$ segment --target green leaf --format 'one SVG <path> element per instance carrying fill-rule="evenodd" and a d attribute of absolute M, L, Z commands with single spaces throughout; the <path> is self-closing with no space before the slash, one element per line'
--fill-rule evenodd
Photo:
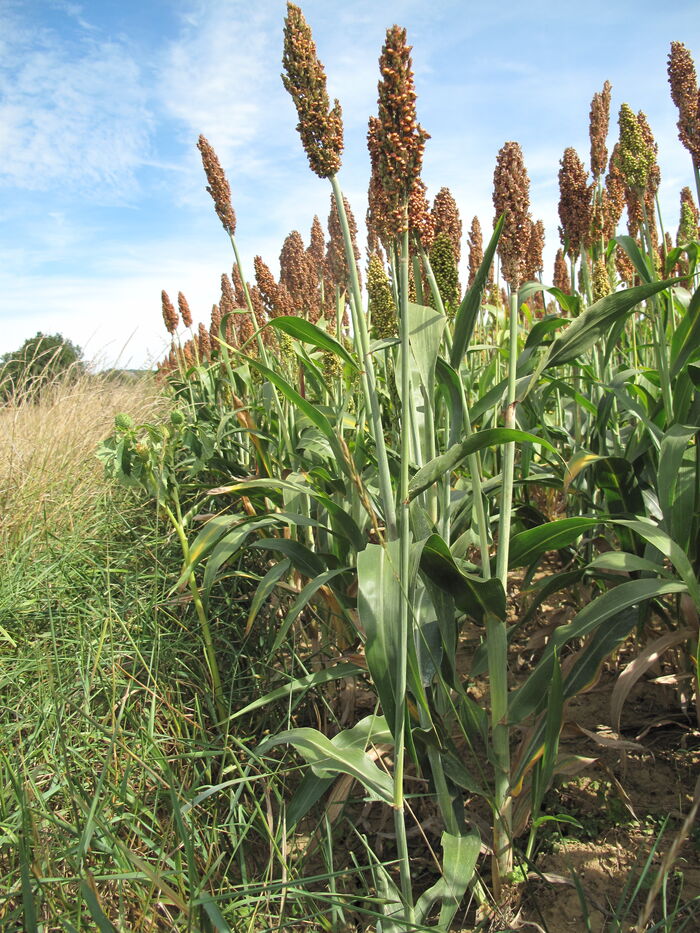
<path fill-rule="evenodd" d="M 443 831 L 441 840 L 443 853 L 441 878 L 420 896 L 416 904 L 415 911 L 416 922 L 421 924 L 425 922 L 434 904 L 438 901 L 442 903 L 439 921 L 439 929 L 448 930 L 464 896 L 474 873 L 481 846 L 480 835 L 476 829 L 464 835 L 454 835 Z"/>
<path fill-rule="evenodd" d="M 662 566 L 650 560 L 640 557 L 635 554 L 622 551 L 610 551 L 597 555 L 588 565 L 588 569 L 610 571 L 619 573 L 646 572 L 651 572 L 661 576 L 669 577 L 668 571 Z"/>
<path fill-rule="evenodd" d="M 678 483 L 682 473 L 681 469 L 688 444 L 699 429 L 676 424 L 667 431 L 661 443 L 657 475 L 657 493 L 666 529 L 677 541 L 684 540 L 686 536 L 678 535 L 678 528 L 686 526 L 684 519 L 692 519 L 693 504 L 692 497 L 688 508 L 681 511 L 691 514 L 679 514 L 676 505 L 682 483 Z M 638 509 L 637 514 L 644 510 Z"/>
<path fill-rule="evenodd" d="M 600 299 L 588 308 L 565 329 L 552 343 L 544 365 L 545 368 L 572 362 L 593 346 L 609 329 L 617 319 L 627 314 L 638 304 L 674 284 L 679 279 L 669 279 L 664 281 L 645 284 L 614 293 Z"/>
<path fill-rule="evenodd" d="M 318 730 L 310 728 L 299 728 L 282 732 L 265 740 L 258 746 L 257 753 L 261 755 L 266 754 L 271 748 L 281 744 L 291 744 L 307 762 L 318 777 L 328 777 L 343 773 L 351 776 L 359 781 L 372 798 L 391 803 L 393 799 L 393 789 L 391 776 L 377 766 L 362 750 L 352 747 L 342 748 L 335 744 Z"/>
<path fill-rule="evenodd" d="M 350 353 L 334 338 L 314 324 L 302 318 L 291 316 L 280 316 L 270 320 L 269 326 L 286 333 L 299 341 L 310 344 L 340 357 L 355 370 L 359 370 L 358 364 Z"/>
<path fill-rule="evenodd" d="M 647 261 L 634 238 L 627 235 L 622 235 L 614 238 L 616 243 L 620 245 L 632 262 L 636 270 L 645 283 L 651 282 L 651 275 Z"/>
<path fill-rule="evenodd" d="M 287 698 L 296 693 L 334 680 L 357 675 L 363 673 L 364 669 L 356 664 L 348 662 L 342 662 L 321 670 L 290 681 L 259 698 L 232 714 L 227 721 L 232 721 L 278 700 Z"/>
<path fill-rule="evenodd" d="M 101 933 L 117 933 L 117 929 L 106 916 L 103 911 L 97 896 L 87 880 L 81 878 L 80 887 L 81 894 L 87 906 L 91 916 Z"/>
<path fill-rule="evenodd" d="M 327 568 L 321 556 L 299 542 L 284 538 L 264 538 L 254 542 L 251 547 L 258 549 L 276 551 L 282 553 L 290 559 L 297 570 L 303 575 L 311 579 L 324 572 Z"/>
<path fill-rule="evenodd" d="M 316 427 L 328 440 L 338 465 L 345 473 L 349 472 L 345 454 L 340 444 L 337 436 L 326 416 L 317 408 L 301 396 L 287 381 L 274 371 L 255 359 L 248 357 L 247 362 L 280 390 L 285 397 Z"/>
<path fill-rule="evenodd" d="M 664 531 L 649 521 L 639 518 L 635 520 L 613 520 L 615 524 L 630 528 L 659 550 L 662 554 L 668 558 L 685 584 L 696 606 L 700 609 L 700 586 L 689 559 L 680 546 Z"/>
<path fill-rule="evenodd" d="M 454 598 L 455 605 L 477 622 L 483 623 L 487 616 L 493 616 L 502 620 L 505 619 L 505 596 L 501 582 L 494 578 L 486 580 L 464 574 L 457 566 L 447 544 L 438 534 L 430 536 L 423 545 L 420 557 L 420 568 L 434 584 Z"/>
<path fill-rule="evenodd" d="M 410 350 L 421 379 L 422 385 L 431 397 L 434 389 L 436 364 L 444 330 L 446 325 L 446 320 L 443 314 L 431 307 L 409 302 L 408 307 L 409 336 Z"/>
<path fill-rule="evenodd" d="M 490 428 L 475 433 L 460 443 L 454 445 L 444 453 L 423 466 L 412 478 L 409 485 L 409 500 L 413 499 L 445 475 L 455 469 L 470 455 L 485 448 L 510 442 L 531 443 L 541 446 L 556 454 L 556 449 L 546 440 L 530 433 L 511 428 Z"/>
<path fill-rule="evenodd" d="M 369 670 L 380 700 L 383 714 L 392 727 L 396 719 L 395 673 L 399 660 L 399 628 L 401 593 L 399 578 L 400 552 L 400 542 L 396 540 L 382 545 L 369 544 L 357 557 L 358 595 L 358 611 L 360 624 L 366 633 L 365 653 Z"/>
<path fill-rule="evenodd" d="M 556 331 L 569 323 L 569 319 L 550 315 L 536 322 L 530 331 L 525 344 L 525 349 L 543 346 L 546 337 L 548 337 Z"/>
<path fill-rule="evenodd" d="M 278 582 L 288 571 L 291 566 L 291 561 L 286 558 L 271 567 L 260 581 L 250 606 L 249 612 L 246 624 L 245 635 L 249 633 L 260 610 L 267 601 Z"/>
<path fill-rule="evenodd" d="M 528 566 L 548 551 L 559 549 L 570 545 L 578 539 L 583 533 L 601 523 L 601 518 L 578 516 L 547 523 L 519 533 L 513 536 L 510 541 L 509 558 L 509 569 L 523 566 Z"/>
<path fill-rule="evenodd" d="M 345 567 L 326 571 L 313 578 L 304 586 L 286 615 L 278 630 L 271 652 L 272 655 L 279 649 L 295 620 L 322 586 L 326 584 L 340 574 L 347 572 L 349 568 Z"/>
<path fill-rule="evenodd" d="M 671 341 L 671 360 L 670 375 L 672 379 L 676 377 L 690 359 L 696 358 L 700 349 L 700 286 L 694 293 L 687 309 L 680 322 L 679 326 L 675 328 Z"/>
<path fill-rule="evenodd" d="M 459 375 L 442 357 L 438 357 L 436 367 L 436 377 L 439 389 L 444 396 L 449 414 L 450 433 L 448 442 L 449 446 L 456 444 L 462 435 L 464 419 L 464 405 L 461 382 Z"/>
<path fill-rule="evenodd" d="M 524 684 L 509 696 L 509 722 L 520 723 L 538 707 L 545 695 L 552 676 L 554 654 L 565 644 L 574 639 L 581 638 L 596 630 L 601 624 L 631 607 L 662 595 L 683 592 L 687 589 L 684 584 L 674 581 L 661 581 L 654 579 L 639 579 L 620 584 L 591 602 L 568 624 L 558 627 L 549 641 L 541 659 Z"/>
<path fill-rule="evenodd" d="M 456 314 L 454 328 L 452 348 L 450 356 L 450 363 L 453 368 L 458 371 L 472 336 L 481 304 L 482 295 L 487 282 L 490 270 L 502 230 L 505 217 L 501 216 L 496 223 L 493 233 L 473 282 L 464 297 Z"/>
<path fill-rule="evenodd" d="M 383 716 L 370 715 L 364 718 L 353 727 L 336 734 L 330 741 L 338 748 L 357 748 L 364 751 L 370 743 L 376 745 L 393 744 L 391 733 Z M 287 809 L 287 826 L 290 830 L 310 811 L 334 782 L 335 777 L 319 777 L 310 770 L 304 777 L 289 803 Z"/>
<path fill-rule="evenodd" d="M 251 534 L 262 528 L 271 526 L 279 523 L 279 514 L 275 513 L 256 520 L 248 520 L 242 523 L 218 540 L 212 548 L 207 561 L 203 578 L 202 589 L 204 597 L 208 598 L 220 568 L 246 544 Z M 180 583 L 185 581 L 196 564 L 190 558 L 190 563 L 181 577 Z"/>

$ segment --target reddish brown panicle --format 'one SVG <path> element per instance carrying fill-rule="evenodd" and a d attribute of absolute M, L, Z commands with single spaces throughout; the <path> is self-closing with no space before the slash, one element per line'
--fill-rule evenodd
<path fill-rule="evenodd" d="M 468 285 L 472 285 L 484 257 L 483 238 L 481 227 L 477 216 L 473 216 L 468 237 L 469 254 L 468 258 L 469 268 L 469 272 Z"/>
<path fill-rule="evenodd" d="M 178 315 L 166 291 L 162 290 L 161 294 L 162 308 L 162 314 L 166 329 L 170 334 L 174 334 L 177 330 L 178 324 Z"/>
<path fill-rule="evenodd" d="M 420 174 L 425 144 L 430 135 L 417 123 L 415 103 L 416 96 L 410 46 L 406 45 L 406 30 L 395 25 L 387 30 L 386 39 L 379 61 L 381 79 L 378 85 L 378 120 L 376 124 L 377 170 L 386 195 L 388 231 L 390 235 L 399 235 L 407 229 L 406 208 L 411 191 Z"/>
<path fill-rule="evenodd" d="M 559 229 L 561 240 L 569 255 L 577 256 L 583 244 L 587 242 L 590 226 L 590 211 L 592 188 L 588 184 L 586 171 L 575 149 L 568 147 L 565 151 L 560 164 L 559 179 L 560 194 L 559 207 L 559 214 L 561 225 Z"/>
<path fill-rule="evenodd" d="M 178 307 L 184 326 L 188 328 L 192 326 L 193 320 L 190 308 L 185 295 L 180 291 L 178 294 Z"/>
<path fill-rule="evenodd" d="M 691 154 L 694 166 L 700 166 L 700 94 L 694 62 L 690 52 L 682 42 L 672 42 L 668 62 L 668 74 L 672 98 L 679 112 L 678 127 L 680 141 Z"/>
<path fill-rule="evenodd" d="M 608 155 L 606 144 L 609 126 L 611 91 L 611 84 L 606 79 L 602 91 L 595 93 L 591 103 L 589 126 L 591 166 L 591 173 L 597 181 L 605 171 L 607 163 Z"/>
<path fill-rule="evenodd" d="M 528 247 L 531 221 L 529 213 L 529 181 L 520 145 L 516 142 L 511 141 L 505 143 L 498 154 L 494 177 L 493 201 L 496 215 L 494 225 L 500 216 L 504 216 L 504 223 L 498 247 L 503 277 L 514 293 L 523 281 Z"/>
<path fill-rule="evenodd" d="M 288 3 L 284 31 L 283 73 L 282 80 L 285 88 L 291 95 L 295 104 L 299 120 L 297 128 L 311 168 L 320 178 L 331 178 L 340 169 L 343 146 L 343 130 L 341 106 L 336 98 L 331 109 L 326 86 L 326 77 L 324 67 L 318 58 L 312 34 L 300 8 L 294 4 Z"/>
<path fill-rule="evenodd" d="M 207 190 L 213 199 L 216 212 L 224 228 L 230 236 L 234 236 L 236 225 L 236 217 L 232 206 L 230 186 L 215 151 L 205 136 L 200 135 L 197 145 L 200 151 L 205 172 L 208 182 Z"/>

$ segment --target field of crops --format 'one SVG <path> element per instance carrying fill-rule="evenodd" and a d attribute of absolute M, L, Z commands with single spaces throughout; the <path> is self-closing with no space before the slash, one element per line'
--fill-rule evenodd
<path fill-rule="evenodd" d="M 6 436 L 40 435 L 53 453 L 38 478 L 25 482 L 37 454 L 13 448 L 2 474 L 7 517 L 0 525 L 6 575 L 0 587 L 3 702 L 0 717 L 0 923 L 7 930 L 379 930 L 692 931 L 700 924 L 698 651 L 700 596 L 700 286 L 698 211 L 690 186 L 680 191 L 680 220 L 670 233 L 658 211 L 657 146 L 645 116 L 621 104 L 616 140 L 610 126 L 611 86 L 606 82 L 591 101 L 589 167 L 569 148 L 559 164 L 561 243 L 553 270 L 543 269 L 544 227 L 530 214 L 529 179 L 519 144 L 507 141 L 498 154 L 488 230 L 474 216 L 467 233 L 448 187 L 428 201 L 420 169 L 428 135 L 418 123 L 410 47 L 400 27 L 389 28 L 379 62 L 378 108 L 367 133 L 372 165 L 364 242 L 342 188 L 342 107 L 328 98 L 325 72 L 301 9 L 289 3 L 284 28 L 283 83 L 296 104 L 301 142 L 313 172 L 331 184 L 328 225 L 299 213 L 310 240 L 293 230 L 281 246 L 278 277 L 262 257 L 242 268 L 229 182 L 210 141 L 198 139 L 208 192 L 234 253 L 208 322 L 196 324 L 185 296 L 161 298 L 172 348 L 153 381 L 130 387 L 131 396 L 100 395 L 99 414 L 117 418 L 91 432 L 55 407 L 79 396 L 74 386 L 7 403 L 0 413 Z M 668 75 L 690 179 L 700 195 L 700 95 L 691 53 L 678 41 L 670 49 Z"/>

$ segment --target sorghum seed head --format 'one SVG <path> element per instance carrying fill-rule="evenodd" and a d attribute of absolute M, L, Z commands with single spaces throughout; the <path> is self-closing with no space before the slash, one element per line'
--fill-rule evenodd
<path fill-rule="evenodd" d="M 599 257 L 594 264 L 592 278 L 592 289 L 594 302 L 610 294 L 612 290 L 610 284 L 607 268 L 604 257 Z"/>
<path fill-rule="evenodd" d="M 216 212 L 225 230 L 233 237 L 236 226 L 236 217 L 232 206 L 230 186 L 215 151 L 205 136 L 200 135 L 197 145 L 200 151 L 205 172 L 208 182 L 207 190 L 213 199 Z"/>
<path fill-rule="evenodd" d="M 685 244 L 691 241 L 698 239 L 698 228 L 699 214 L 689 187 L 685 187 L 681 190 L 680 197 L 680 218 L 677 239 L 678 244 Z"/>
<path fill-rule="evenodd" d="M 668 62 L 668 73 L 672 98 L 679 112 L 678 127 L 680 141 L 691 154 L 695 165 L 700 165 L 700 95 L 695 67 L 691 53 L 682 42 L 672 42 Z"/>
<path fill-rule="evenodd" d="M 627 253 L 619 246 L 615 250 L 615 263 L 618 274 L 621 280 L 625 282 L 630 287 L 634 285 L 635 281 L 635 268 Z"/>
<path fill-rule="evenodd" d="M 560 166 L 559 177 L 560 198 L 559 202 L 560 234 L 562 244 L 568 244 L 568 253 L 576 257 L 589 235 L 591 197 L 593 188 L 588 185 L 586 171 L 575 149 L 570 147 L 565 150 Z"/>
<path fill-rule="evenodd" d="M 434 239 L 434 228 L 429 205 L 426 196 L 426 186 L 419 177 L 415 179 L 410 192 L 408 206 L 409 231 L 418 238 L 425 250 L 429 250 Z"/>
<path fill-rule="evenodd" d="M 640 192 L 644 192 L 647 186 L 650 170 L 655 161 L 655 154 L 645 137 L 642 125 L 638 117 L 627 104 L 623 103 L 621 107 L 618 120 L 620 129 L 620 135 L 617 159 L 620 172 L 627 186 Z"/>
<path fill-rule="evenodd" d="M 312 263 L 318 277 L 320 279 L 323 273 L 325 250 L 325 238 L 323 228 L 318 216 L 314 215 L 310 235 L 310 244 L 307 250 L 307 254 Z"/>
<path fill-rule="evenodd" d="M 236 296 L 229 277 L 224 273 L 221 277 L 221 295 L 219 305 L 222 318 L 226 315 L 231 313 L 237 306 Z"/>
<path fill-rule="evenodd" d="M 397 323 L 397 316 L 391 288 L 386 271 L 380 257 L 376 254 L 372 254 L 369 259 L 367 273 L 367 287 L 372 339 L 379 340 L 394 337 L 398 334 Z"/>
<path fill-rule="evenodd" d="M 395 24 L 387 30 L 386 39 L 379 61 L 381 79 L 378 85 L 378 120 L 376 128 L 378 171 L 387 199 L 388 231 L 390 235 L 400 235 L 406 228 L 405 209 L 413 187 L 420 174 L 425 144 L 429 136 L 417 122 L 415 104 L 416 98 L 410 46 L 406 45 L 406 31 Z"/>
<path fill-rule="evenodd" d="M 334 176 L 340 168 L 343 145 L 343 131 L 341 107 L 337 99 L 331 109 L 326 86 L 326 77 L 324 67 L 318 58 L 311 30 L 298 6 L 288 2 L 284 31 L 283 73 L 282 80 L 285 88 L 291 95 L 295 104 L 299 120 L 297 128 L 311 168 L 319 177 L 326 178 Z"/>
<path fill-rule="evenodd" d="M 429 255 L 432 269 L 449 318 L 454 318 L 460 297 L 460 290 L 457 265 L 455 259 L 452 239 L 447 232 L 441 232 L 436 236 Z"/>
<path fill-rule="evenodd" d="M 286 287 L 292 299 L 296 310 L 305 314 L 308 310 L 309 299 L 308 292 L 309 266 L 305 247 L 300 233 L 295 230 L 288 234 L 284 241 L 280 255 L 280 284 Z"/>
<path fill-rule="evenodd" d="M 174 334 L 176 332 L 178 325 L 178 315 L 166 291 L 162 290 L 161 294 L 162 308 L 162 314 L 166 329 L 170 334 Z"/>
<path fill-rule="evenodd" d="M 596 180 L 601 177 L 606 168 L 608 156 L 606 142 L 609 126 L 610 101 L 611 97 L 611 83 L 606 80 L 603 86 L 603 91 L 595 93 L 591 103 L 589 129 L 591 149 L 591 172 Z"/>
<path fill-rule="evenodd" d="M 519 144 L 511 141 L 505 143 L 499 152 L 494 175 L 493 201 L 496 215 L 494 224 L 502 214 L 505 218 L 498 247 L 504 279 L 513 291 L 517 290 L 523 279 L 529 236 L 529 180 Z"/>
<path fill-rule="evenodd" d="M 473 216 L 468 237 L 469 255 L 468 259 L 469 267 L 469 274 L 468 283 L 470 287 L 474 281 L 479 268 L 484 258 L 483 237 L 480 223 L 477 216 Z"/>
<path fill-rule="evenodd" d="M 462 224 L 455 199 L 447 187 L 443 187 L 438 192 L 433 203 L 432 216 L 435 234 L 446 233 L 451 240 L 456 263 L 459 264 L 461 257 Z"/>
<path fill-rule="evenodd" d="M 188 328 L 192 326 L 193 321 L 191 312 L 189 305 L 185 296 L 182 292 L 178 292 L 178 307 L 184 326 Z"/>
<path fill-rule="evenodd" d="M 198 327 L 198 346 L 200 359 L 209 359 L 211 355 L 211 346 L 209 334 L 204 324 L 200 323 Z"/>
<path fill-rule="evenodd" d="M 237 263 L 234 263 L 232 267 L 231 279 L 233 286 L 233 291 L 235 298 L 235 306 L 240 308 L 247 307 L 247 300 L 242 278 Z"/>
<path fill-rule="evenodd" d="M 221 319 L 221 312 L 218 304 L 213 304 L 211 312 L 210 331 L 211 336 L 218 339 L 220 337 Z"/>
<path fill-rule="evenodd" d="M 610 240 L 614 235 L 625 205 L 625 184 L 618 165 L 619 157 L 619 143 L 615 143 L 609 163 L 609 170 L 606 177 L 605 188 L 607 195 L 607 200 L 605 204 L 605 214 L 604 231 L 606 240 Z"/>
<path fill-rule="evenodd" d="M 539 220 L 531 225 L 526 261 L 525 274 L 526 279 L 531 280 L 538 279 L 543 267 L 543 253 L 545 241 L 545 231 L 543 221 Z"/>
<path fill-rule="evenodd" d="M 571 290 L 571 284 L 567 265 L 563 249 L 560 248 L 556 254 L 554 265 L 553 280 L 553 286 L 559 289 L 566 294 L 570 294 Z"/>
<path fill-rule="evenodd" d="M 346 259 L 343 235 L 335 197 L 331 195 L 330 210 L 328 218 L 328 224 L 329 238 L 326 251 L 325 264 L 326 275 L 333 286 L 337 286 L 342 290 L 347 287 L 349 275 Z M 343 196 L 343 202 L 348 223 L 355 261 L 359 261 L 360 253 L 357 243 L 357 225 L 347 197 Z"/>

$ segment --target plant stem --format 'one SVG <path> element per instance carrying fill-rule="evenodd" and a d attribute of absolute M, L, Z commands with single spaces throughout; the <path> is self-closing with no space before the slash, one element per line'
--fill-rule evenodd
<path fill-rule="evenodd" d="M 491 577 L 488 528 L 482 492 L 481 465 L 478 453 L 469 454 L 468 461 L 472 482 L 472 491 L 479 536 L 482 564 L 482 576 L 486 581 Z M 429 258 L 418 240 L 418 246 L 436 307 L 447 318 L 446 311 Z M 472 431 L 467 398 L 461 376 L 459 382 L 462 404 L 464 433 L 467 438 L 472 435 Z M 449 330 L 446 326 L 445 336 L 449 344 L 450 340 Z"/>
<path fill-rule="evenodd" d="M 353 317 L 353 329 L 357 348 L 362 360 L 363 367 L 361 377 L 365 403 L 369 411 L 376 452 L 380 493 L 383 505 L 387 537 L 391 541 L 398 537 L 396 513 L 387 453 L 377 392 L 373 361 L 370 350 L 369 336 L 362 308 L 362 299 L 350 232 L 341 189 L 337 177 L 333 175 L 331 182 L 343 236 L 347 266 L 349 271 L 351 290 L 350 306 Z"/>
<path fill-rule="evenodd" d="M 400 300 L 399 322 L 401 345 L 401 454 L 399 498 L 400 518 L 400 561 L 399 574 L 401 598 L 400 604 L 398 666 L 396 674 L 396 700 L 394 790 L 393 807 L 400 869 L 401 889 L 406 909 L 406 920 L 412 920 L 413 904 L 410 864 L 405 830 L 403 781 L 405 752 L 404 733 L 405 728 L 407 663 L 410 614 L 409 598 L 410 574 L 410 517 L 408 492 L 409 484 L 410 435 L 407 429 L 411 403 L 409 330 L 408 321 L 409 244 L 407 214 L 405 210 L 405 229 L 401 242 L 399 296 Z"/>
<path fill-rule="evenodd" d="M 495 779 L 494 857 L 493 868 L 494 886 L 498 892 L 503 881 L 512 871 L 511 816 L 511 801 L 508 795 L 510 772 L 509 728 L 507 722 L 508 688 L 507 679 L 508 646 L 505 621 L 491 617 L 487 622 L 487 647 L 491 701 L 491 716 Z M 497 574 L 506 595 L 514 470 L 515 444 L 511 442 L 505 445 L 503 464 L 501 505 L 497 559 Z M 515 425 L 515 405 L 518 323 L 518 289 L 512 289 L 510 296 L 508 379 L 505 416 L 505 426 L 512 429 Z"/>

